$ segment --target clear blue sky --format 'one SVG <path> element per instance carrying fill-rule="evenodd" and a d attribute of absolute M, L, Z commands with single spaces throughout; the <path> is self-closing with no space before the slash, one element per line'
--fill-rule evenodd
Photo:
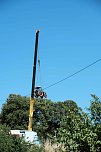
<path fill-rule="evenodd" d="M 39 38 L 39 48 L 41 67 L 41 80 L 43 88 L 44 88 L 72 74 L 95 61 L 101 58 L 101 4 L 100 0 L 38 0 L 0 0 L 0 106 L 4 103 L 8 96 L 8 95 L 13 93 L 17 94 L 30 96 L 31 89 L 32 69 L 34 52 L 35 34 L 35 29 L 40 29 Z M 75 76 L 52 87 L 46 90 L 49 99 L 53 101 L 64 101 L 68 99 L 74 100 L 80 107 L 84 108 L 89 106 L 91 98 L 90 94 L 93 93 L 100 97 L 101 97 L 101 62 L 96 63 L 96 64 Z M 39 85 L 38 80 L 39 75 L 37 71 L 37 85 Z"/>

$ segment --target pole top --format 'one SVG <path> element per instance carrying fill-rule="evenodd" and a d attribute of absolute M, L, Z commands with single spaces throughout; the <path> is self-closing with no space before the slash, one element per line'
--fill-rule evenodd
<path fill-rule="evenodd" d="M 39 33 L 40 31 L 41 30 L 36 30 L 36 33 Z"/>

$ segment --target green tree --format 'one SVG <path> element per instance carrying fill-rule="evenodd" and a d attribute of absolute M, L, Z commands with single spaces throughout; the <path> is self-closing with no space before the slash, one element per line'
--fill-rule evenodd
<path fill-rule="evenodd" d="M 72 100 L 68 100 L 64 102 L 53 102 L 49 100 L 43 100 L 40 104 L 40 101 L 37 102 L 35 110 L 34 117 L 35 118 L 34 121 L 36 121 L 37 125 L 34 126 L 36 126 L 36 129 L 39 134 L 39 136 L 44 138 L 45 139 L 46 139 L 51 136 L 52 137 L 54 137 L 57 131 L 57 128 L 60 128 L 60 123 L 63 117 L 64 116 L 68 115 L 69 111 L 71 111 L 71 110 L 75 112 L 75 115 L 78 111 L 78 107 L 77 104 L 73 101 Z M 33 123 L 35 124 L 35 122 Z"/>
<path fill-rule="evenodd" d="M 62 117 L 63 116 L 68 114 L 69 110 L 74 110 L 76 114 L 78 108 L 75 102 L 70 100 L 68 100 L 64 102 L 52 102 L 51 100 L 45 99 L 46 100 L 40 99 L 36 99 L 35 102 L 34 109 L 35 109 L 33 117 L 33 130 L 37 132 L 40 138 L 45 139 L 49 136 L 48 135 L 54 136 L 57 129 L 58 128 L 60 127 L 60 124 Z M 1 122 L 2 124 L 6 124 L 8 126 L 12 129 L 27 129 L 29 112 L 29 98 L 20 96 L 21 95 L 10 94 L 2 108 L 1 117 Z"/>
<path fill-rule="evenodd" d="M 87 115 L 83 112 L 81 111 L 83 110 L 79 109 L 79 113 L 78 114 L 74 114 L 76 113 L 72 111 L 69 111 L 68 115 L 63 117 L 61 124 L 61 126 L 58 131 L 58 142 L 64 143 L 63 144 L 65 147 L 67 152 L 96 152 L 96 148 L 95 145 L 97 141 L 97 137 L 96 133 L 94 133 L 92 129 L 92 125 Z"/>
<path fill-rule="evenodd" d="M 59 130 L 58 128 L 57 136 L 57 140 L 59 143 L 63 143 L 63 144 L 65 147 L 67 152 L 100 152 L 101 150 L 101 123 L 100 125 L 101 119 L 101 103 L 98 97 L 94 95 L 94 97 L 92 94 L 93 99 L 91 102 L 90 108 L 89 109 L 90 113 L 90 117 L 79 108 L 75 106 L 72 106 L 72 103 L 70 107 L 65 109 L 65 115 L 63 115 L 63 116 L 60 123 L 61 124 Z"/>
<path fill-rule="evenodd" d="M 93 126 L 93 130 L 97 135 L 97 139 L 96 148 L 98 152 L 100 152 L 101 150 L 101 102 L 100 98 L 99 98 L 95 95 L 91 94 L 92 98 L 90 106 L 88 109 L 90 113 L 90 118 L 92 122 Z"/>
<path fill-rule="evenodd" d="M 28 144 L 24 142 L 21 138 L 14 136 L 11 135 L 10 132 L 9 128 L 5 127 L 7 126 L 1 125 L 0 126 L 0 152 L 15 152 L 13 151 L 18 152 L 25 152 L 26 151 L 27 152 L 29 148 L 30 148 Z"/>
<path fill-rule="evenodd" d="M 87 109 L 90 111 L 90 115 L 91 119 L 94 124 L 94 125 L 99 124 L 101 124 L 101 102 L 99 98 L 95 95 L 91 94 L 91 95 L 93 99 L 91 100 L 91 104 L 89 108 Z"/>
<path fill-rule="evenodd" d="M 90 117 L 79 108 L 75 102 L 71 100 L 67 100 L 63 102 L 52 102 L 51 100 L 45 99 L 35 99 L 34 111 L 33 118 L 33 130 L 37 132 L 39 136 L 41 141 L 43 141 L 49 138 L 53 141 L 60 143 L 62 143 L 65 147 L 67 152 L 100 152 L 101 150 L 101 136 L 100 138 L 101 132 L 101 103 L 99 98 L 94 95 L 95 96 L 92 95 L 93 99 L 92 99 L 90 107 L 89 106 Z M 12 129 L 27 129 L 29 112 L 29 98 L 18 95 L 11 94 L 6 101 L 7 102 L 3 105 L 2 110 L 0 116 L 0 120 L 2 124 L 4 124 Z M 35 148 L 36 149 L 40 151 L 40 148 L 34 146 L 29 149 L 34 152 Z"/>
<path fill-rule="evenodd" d="M 27 129 L 29 116 L 29 98 L 27 97 L 23 97 L 19 95 L 11 94 L 10 94 L 2 108 L 1 115 L 0 114 L 1 122 L 2 124 L 6 124 L 8 126 L 12 129 Z M 33 130 L 38 132 L 39 136 L 45 138 L 46 138 L 46 132 L 49 133 L 53 133 L 54 128 L 56 128 L 57 122 L 55 122 L 58 116 L 57 110 L 55 104 L 51 100 L 45 99 L 47 100 L 42 100 L 38 99 L 38 100 L 35 99 L 34 111 L 33 118 Z M 55 115 L 55 114 L 57 114 L 56 118 Z"/>
<path fill-rule="evenodd" d="M 23 97 L 19 95 L 11 94 L 10 94 L 6 101 L 7 102 L 3 105 L 1 113 L 1 122 L 2 124 L 6 124 L 8 126 L 12 129 L 27 129 L 28 123 L 29 107 L 29 98 L 27 97 Z"/>

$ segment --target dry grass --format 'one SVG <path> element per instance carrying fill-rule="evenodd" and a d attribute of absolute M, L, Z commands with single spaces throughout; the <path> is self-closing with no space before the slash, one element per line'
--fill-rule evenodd
<path fill-rule="evenodd" d="M 55 144 L 51 144 L 51 143 L 48 139 L 44 145 L 44 148 L 45 152 L 65 152 L 65 150 L 64 146 L 63 146 L 59 144 L 60 145 Z"/>

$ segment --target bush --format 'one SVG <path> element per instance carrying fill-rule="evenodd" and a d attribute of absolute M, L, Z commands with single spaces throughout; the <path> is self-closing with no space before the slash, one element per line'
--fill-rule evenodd
<path fill-rule="evenodd" d="M 10 136 L 10 132 L 9 128 L 5 127 L 7 126 L 1 125 L 0 126 L 0 152 L 15 152 L 13 151 L 18 152 L 23 152 L 27 151 L 29 147 L 23 140 L 18 137 L 11 135 Z"/>

